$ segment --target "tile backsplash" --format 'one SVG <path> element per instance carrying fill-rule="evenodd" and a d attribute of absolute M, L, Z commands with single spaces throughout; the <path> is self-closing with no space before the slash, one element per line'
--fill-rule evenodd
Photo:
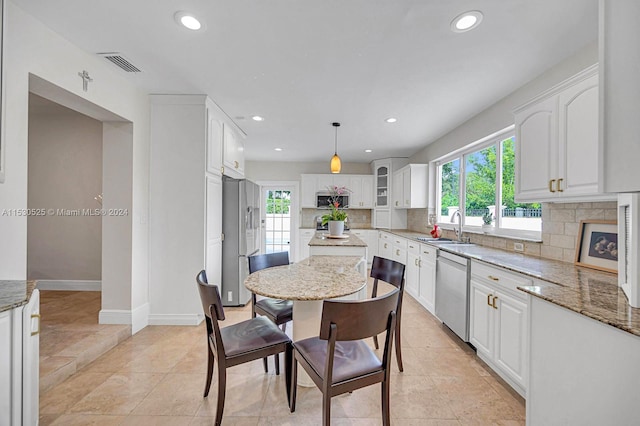
<path fill-rule="evenodd" d="M 371 228 L 371 209 L 348 209 L 348 223 L 351 228 Z M 321 216 L 328 213 L 330 210 L 322 209 L 315 209 L 303 208 L 302 211 L 300 228 L 315 228 L 316 223 L 315 222 L 317 216 Z"/>
<path fill-rule="evenodd" d="M 575 251 L 580 221 L 588 219 L 617 221 L 617 202 L 557 203 L 542 203 L 542 243 L 524 241 L 499 237 L 488 234 L 479 234 L 467 233 L 473 243 L 513 251 L 514 243 L 523 243 L 525 253 L 546 258 L 573 263 L 575 259 Z M 429 232 L 432 227 L 427 225 L 428 221 L 428 209 L 409 209 L 408 214 L 408 229 L 420 232 Z M 455 238 L 454 231 L 444 230 L 443 236 L 449 238 Z"/>

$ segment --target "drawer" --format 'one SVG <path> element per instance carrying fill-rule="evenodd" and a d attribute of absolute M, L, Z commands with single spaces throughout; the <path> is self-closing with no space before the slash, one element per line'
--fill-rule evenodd
<path fill-rule="evenodd" d="M 471 263 L 471 276 L 490 283 L 497 287 L 511 290 L 524 297 L 523 293 L 516 288 L 520 286 L 529 286 L 533 284 L 533 280 L 518 274 L 510 272 L 502 268 L 489 266 L 479 262 L 473 261 Z"/>
<path fill-rule="evenodd" d="M 421 255 L 420 254 L 420 243 L 410 240 L 407 243 L 407 251 L 409 254 L 413 254 L 417 256 Z"/>
<path fill-rule="evenodd" d="M 390 234 L 384 232 L 380 232 L 379 237 L 381 239 L 387 242 L 391 243 L 391 241 L 392 239 Z"/>
<path fill-rule="evenodd" d="M 437 254 L 437 249 L 434 247 L 430 245 L 426 244 L 420 244 L 420 255 L 423 260 L 431 263 L 435 263 L 436 262 Z"/>
<path fill-rule="evenodd" d="M 406 251 L 407 250 L 408 240 L 404 238 L 395 236 L 393 238 L 393 244 L 394 248 L 400 249 L 404 251 Z"/>

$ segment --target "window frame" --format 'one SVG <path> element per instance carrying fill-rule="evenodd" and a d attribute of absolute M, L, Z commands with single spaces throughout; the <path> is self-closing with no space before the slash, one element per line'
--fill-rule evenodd
<path fill-rule="evenodd" d="M 442 196 L 441 192 L 442 182 L 441 166 L 457 159 L 460 161 L 458 185 L 459 197 L 459 208 L 462 214 L 462 232 L 477 233 L 484 233 L 482 227 L 465 224 L 466 196 L 466 166 L 467 156 L 473 154 L 491 146 L 496 146 L 496 185 L 494 205 L 499 207 L 502 202 L 503 166 L 502 149 L 501 142 L 510 138 L 515 138 L 515 124 L 501 130 L 452 152 L 432 162 L 436 176 L 434 188 L 435 192 L 436 222 L 440 228 L 451 230 L 457 226 L 442 217 Z M 496 213 L 494 230 L 490 235 L 501 237 L 523 239 L 521 240 L 541 241 L 542 232 L 506 228 L 502 228 L 502 215 Z"/>

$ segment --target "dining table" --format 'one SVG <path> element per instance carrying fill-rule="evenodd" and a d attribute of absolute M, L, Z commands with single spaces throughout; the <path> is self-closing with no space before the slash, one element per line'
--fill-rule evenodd
<path fill-rule="evenodd" d="M 367 270 L 366 258 L 359 256 L 348 256 L 314 255 L 295 263 L 263 269 L 248 275 L 244 283 L 247 289 L 259 296 L 293 301 L 293 342 L 319 335 L 323 301 L 328 299 L 347 300 L 361 300 L 366 298 Z M 304 386 L 315 385 L 303 370 L 299 370 L 298 375 L 298 384 Z"/>

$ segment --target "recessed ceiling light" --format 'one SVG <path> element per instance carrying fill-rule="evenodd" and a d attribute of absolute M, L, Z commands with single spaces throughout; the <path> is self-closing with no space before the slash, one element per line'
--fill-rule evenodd
<path fill-rule="evenodd" d="M 252 116 L 252 118 L 255 122 L 256 121 L 261 122 L 259 121 L 264 121 L 264 117 L 256 115 Z"/>
<path fill-rule="evenodd" d="M 275 148 L 274 150 L 280 152 L 284 150 L 281 148 Z"/>
<path fill-rule="evenodd" d="M 397 119 L 393 117 L 391 117 L 384 120 L 388 123 L 393 123 L 397 122 Z"/>
<path fill-rule="evenodd" d="M 370 149 L 365 149 L 364 152 L 366 153 L 370 153 L 373 151 Z"/>
<path fill-rule="evenodd" d="M 451 23 L 451 27 L 452 31 L 457 32 L 465 32 L 471 30 L 475 28 L 481 23 L 483 18 L 483 14 L 479 11 L 469 11 L 461 14 L 455 17 Z"/>
<path fill-rule="evenodd" d="M 191 13 L 184 11 L 178 11 L 174 16 L 176 22 L 189 29 L 194 31 L 201 30 L 202 26 L 201 22 Z"/>

